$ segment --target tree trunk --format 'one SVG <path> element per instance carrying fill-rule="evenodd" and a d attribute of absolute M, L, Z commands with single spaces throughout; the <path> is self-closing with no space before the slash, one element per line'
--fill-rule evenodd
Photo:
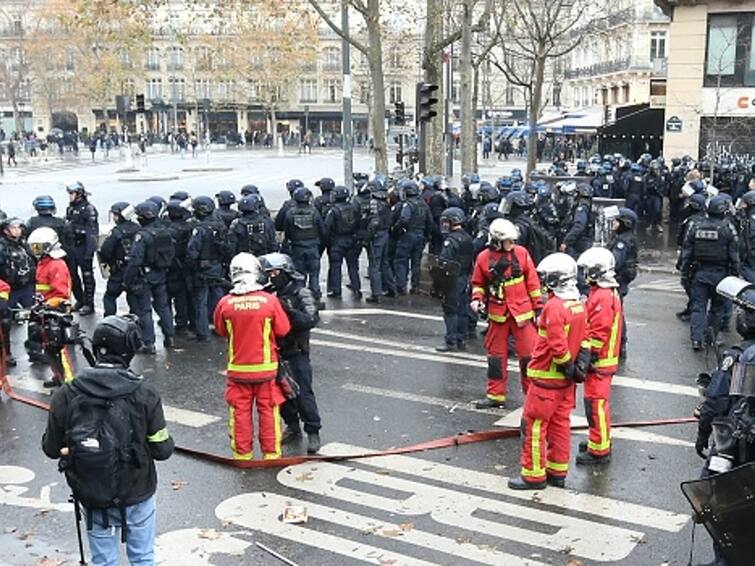
<path fill-rule="evenodd" d="M 473 122 L 475 122 L 475 116 L 479 103 L 479 65 L 474 67 L 473 68 L 473 81 L 472 112 Z M 478 153 L 476 145 L 473 154 L 473 167 L 475 172 L 479 172 Z M 482 121 L 485 122 L 484 109 L 484 105 L 482 105 Z M 475 141 L 476 139 L 476 126 L 475 129 Z"/>
<path fill-rule="evenodd" d="M 542 104 L 542 94 L 546 61 L 546 56 L 537 56 L 534 63 L 535 65 L 534 81 L 532 87 L 530 105 L 528 116 L 528 124 L 529 130 L 527 140 L 527 175 L 535 170 L 537 162 L 537 124 Z"/>
<path fill-rule="evenodd" d="M 273 147 L 276 147 L 277 143 L 277 117 L 276 112 L 275 105 L 274 103 L 270 105 L 271 128 Z"/>
<path fill-rule="evenodd" d="M 472 71 L 472 50 L 471 46 L 472 36 L 472 11 L 474 0 L 464 0 L 462 20 L 462 31 L 460 65 L 460 79 L 461 99 L 460 103 L 461 125 L 460 135 L 461 139 L 461 174 L 475 172 L 474 165 L 474 155 L 477 149 L 476 136 L 474 125 Z"/>
<path fill-rule="evenodd" d="M 368 58 L 373 88 L 373 108 L 372 121 L 373 119 L 375 173 L 388 174 L 385 123 L 385 96 L 382 51 L 382 42 L 379 16 L 380 0 L 368 0 L 368 17 L 366 21 L 368 30 L 369 48 L 369 54 Z"/>
<path fill-rule="evenodd" d="M 425 52 L 426 56 L 424 70 L 424 82 L 438 85 L 439 89 L 436 93 L 439 103 L 437 116 L 427 123 L 426 152 L 425 162 L 428 175 L 437 175 L 443 173 L 443 160 L 444 154 L 443 137 L 445 130 L 445 85 L 443 79 L 443 71 L 442 50 L 434 53 L 430 52 L 433 46 L 442 39 L 444 10 L 442 0 L 426 0 L 427 14 L 425 38 Z"/>

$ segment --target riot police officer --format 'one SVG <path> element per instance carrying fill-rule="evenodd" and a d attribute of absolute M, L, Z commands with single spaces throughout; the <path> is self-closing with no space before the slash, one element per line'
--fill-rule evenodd
<path fill-rule="evenodd" d="M 681 271 L 682 257 L 681 252 L 687 233 L 699 222 L 706 219 L 706 204 L 705 197 L 700 193 L 694 193 L 686 200 L 686 204 L 683 210 L 683 214 L 684 218 L 678 227 L 677 236 L 677 247 L 679 252 L 676 265 L 676 269 Z M 681 284 L 687 297 L 687 303 L 684 310 L 676 313 L 675 314 L 678 319 L 684 322 L 689 322 L 691 314 L 691 280 L 682 273 Z"/>
<path fill-rule="evenodd" d="M 457 349 L 461 351 L 465 350 L 465 340 L 468 330 L 467 307 L 469 303 L 469 280 L 474 259 L 472 238 L 463 228 L 465 219 L 463 211 L 457 208 L 448 208 L 440 215 L 440 226 L 445 237 L 439 256 L 439 261 L 450 267 L 445 270 L 448 275 L 442 301 L 443 316 L 446 329 L 444 344 L 435 349 L 440 352 L 452 351 Z"/>
<path fill-rule="evenodd" d="M 260 210 L 262 214 L 269 218 L 271 217 L 270 211 L 267 207 L 264 199 L 259 190 L 257 186 L 251 184 L 241 187 L 240 193 L 242 198 L 246 196 L 254 195 L 258 196 L 261 202 Z"/>
<path fill-rule="evenodd" d="M 318 302 L 321 297 L 321 293 L 319 281 L 320 267 L 320 246 L 324 236 L 323 221 L 316 209 L 311 203 L 312 193 L 308 188 L 302 186 L 296 189 L 293 193 L 294 204 L 286 209 L 281 225 L 285 236 L 284 244 L 290 255 L 298 272 L 304 276 L 310 289 Z"/>
<path fill-rule="evenodd" d="M 620 207 L 618 216 L 613 219 L 612 225 L 613 235 L 606 247 L 614 254 L 615 264 L 615 278 L 619 286 L 619 293 L 622 299 L 628 294 L 629 285 L 637 276 L 637 243 L 635 233 L 638 218 L 634 211 L 625 207 Z"/>
<path fill-rule="evenodd" d="M 11 309 L 21 307 L 28 310 L 32 305 L 34 300 L 35 286 L 35 261 L 29 248 L 22 237 L 24 229 L 23 221 L 18 218 L 6 218 L 0 225 L 2 232 L 0 236 L 0 279 L 8 283 L 11 288 L 7 303 L 6 317 L 2 320 L 3 345 L 6 353 L 6 364 L 10 367 L 16 366 L 16 361 L 11 352 L 10 343 L 11 321 Z"/>
<path fill-rule="evenodd" d="M 141 226 L 132 220 L 136 214 L 134 208 L 128 202 L 120 201 L 113 204 L 110 208 L 109 213 L 115 226 L 105 238 L 102 243 L 98 254 L 98 260 L 108 274 L 106 288 L 103 298 L 104 316 L 115 315 L 117 311 L 116 300 L 126 290 L 124 278 L 126 263 L 126 259 L 129 255 L 134 239 Z M 131 310 L 135 311 L 137 307 L 133 294 L 127 292 L 127 301 Z"/>
<path fill-rule="evenodd" d="M 224 223 L 226 227 L 230 227 L 230 225 L 238 216 L 238 212 L 230 207 L 237 201 L 233 191 L 223 190 L 216 194 L 217 205 L 216 214 Z"/>
<path fill-rule="evenodd" d="M 332 192 L 333 204 L 324 221 L 324 229 L 326 236 L 329 265 L 327 283 L 327 297 L 339 299 L 341 295 L 342 263 L 346 261 L 350 284 L 349 287 L 357 296 L 361 296 L 361 287 L 358 262 L 360 249 L 357 245 L 356 241 L 360 220 L 360 211 L 355 204 L 348 201 L 349 191 L 345 186 L 336 186 Z"/>
<path fill-rule="evenodd" d="M 388 249 L 390 237 L 389 232 L 391 225 L 391 208 L 388 202 L 388 194 L 383 184 L 373 186 L 370 216 L 370 222 L 368 226 L 368 255 L 369 263 L 368 270 L 370 282 L 371 295 L 365 301 L 369 303 L 381 303 L 384 292 L 388 296 L 395 296 L 396 292 L 395 276 L 388 255 Z"/>
<path fill-rule="evenodd" d="M 320 448 L 319 431 L 321 427 L 321 420 L 313 388 L 312 368 L 309 356 L 310 346 L 309 341 L 311 329 L 315 327 L 319 320 L 317 302 L 312 293 L 304 284 L 304 279 L 295 269 L 293 262 L 289 256 L 277 252 L 259 257 L 262 268 L 268 276 L 277 296 L 291 323 L 291 331 L 278 341 L 279 351 L 282 360 L 287 362 L 299 387 L 299 393 L 296 399 L 287 401 L 281 408 L 281 416 L 286 424 L 286 430 L 281 443 L 289 443 L 301 437 L 301 421 L 307 436 L 307 453 L 316 454 Z"/>
<path fill-rule="evenodd" d="M 248 252 L 258 257 L 262 255 L 277 251 L 278 245 L 273 221 L 262 212 L 263 202 L 260 196 L 252 194 L 241 198 L 238 204 L 238 209 L 241 215 L 231 223 L 228 236 L 232 256 L 242 252 Z"/>
<path fill-rule="evenodd" d="M 49 195 L 36 196 L 32 203 L 37 215 L 31 217 L 26 224 L 26 228 L 29 234 L 39 227 L 50 227 L 57 233 L 60 243 L 64 250 L 68 250 L 70 245 L 69 228 L 65 220 L 55 215 L 56 211 L 56 205 L 54 199 Z"/>
<path fill-rule="evenodd" d="M 82 183 L 76 182 L 66 187 L 69 198 L 69 205 L 66 212 L 66 216 L 72 235 L 73 241 L 68 254 L 74 294 L 77 302 L 73 309 L 78 311 L 80 315 L 89 315 L 94 313 L 95 279 L 93 269 L 93 259 L 97 246 L 97 241 L 99 234 L 98 213 L 96 209 L 88 200 L 88 195 Z"/>
<path fill-rule="evenodd" d="M 713 344 L 720 329 L 726 307 L 725 300 L 715 292 L 716 285 L 726 276 L 738 274 L 740 264 L 738 238 L 725 216 L 730 204 L 728 197 L 723 195 L 716 195 L 707 205 L 708 218 L 696 224 L 686 235 L 681 256 L 681 273 L 691 281 L 691 338 L 693 350 L 698 351 L 702 349 L 704 339 Z"/>
<path fill-rule="evenodd" d="M 290 198 L 283 203 L 275 218 L 275 226 L 276 230 L 281 232 L 284 231 L 284 225 L 288 210 L 296 205 L 293 196 L 294 192 L 299 188 L 305 187 L 302 181 L 298 179 L 292 179 L 286 182 L 286 188 L 290 196 Z"/>
<path fill-rule="evenodd" d="M 652 160 L 649 165 L 647 174 L 645 176 L 645 195 L 644 208 L 647 216 L 648 230 L 658 233 L 662 233 L 661 220 L 661 216 L 663 205 L 663 199 L 666 195 L 666 188 L 665 179 L 662 173 L 661 166 L 657 160 Z"/>
<path fill-rule="evenodd" d="M 411 293 L 418 293 L 420 280 L 420 262 L 425 243 L 432 231 L 432 216 L 428 206 L 419 196 L 419 188 L 416 182 L 409 180 L 403 183 L 401 189 L 404 194 L 405 199 L 401 205 L 398 217 L 394 226 L 399 234 L 396 245 L 396 251 L 394 265 L 398 294 L 406 294 L 408 277 L 411 263 Z"/>
<path fill-rule="evenodd" d="M 193 273 L 193 296 L 195 315 L 195 325 L 196 341 L 205 342 L 209 340 L 209 324 L 216 305 L 223 295 L 224 274 L 223 265 L 229 251 L 226 243 L 227 237 L 225 224 L 213 214 L 215 209 L 213 200 L 207 196 L 199 196 L 192 200 L 192 209 L 197 220 L 187 246 L 187 262 Z"/>
<path fill-rule="evenodd" d="M 603 198 L 613 198 L 613 187 L 612 170 L 609 163 L 603 163 L 598 170 L 598 175 L 590 181 L 595 196 Z M 609 182 L 609 176 L 611 176 L 611 180 Z"/>
<path fill-rule="evenodd" d="M 575 259 L 593 245 L 594 225 L 591 200 L 592 202 L 593 191 L 592 187 L 586 183 L 582 183 L 577 186 L 577 199 L 575 207 L 573 211 L 571 227 L 564 237 L 564 241 L 561 245 L 561 251 L 565 252 Z"/>
<path fill-rule="evenodd" d="M 434 191 L 430 196 L 428 204 L 431 213 L 433 229 L 428 247 L 429 254 L 439 254 L 443 246 L 444 239 L 444 235 L 441 230 L 441 216 L 445 210 L 449 207 L 447 196 L 437 185 L 442 183 L 442 177 L 434 178 L 436 186 Z"/>
<path fill-rule="evenodd" d="M 335 187 L 334 179 L 325 177 L 315 182 L 315 186 L 319 187 L 321 194 L 314 198 L 314 205 L 323 219 L 325 219 L 330 209 L 333 205 L 333 196 L 332 192 Z"/>
<path fill-rule="evenodd" d="M 637 163 L 631 163 L 628 177 L 626 181 L 626 206 L 634 211 L 638 215 L 642 212 L 642 208 L 646 193 L 646 189 L 645 178 L 642 166 Z"/>
<path fill-rule="evenodd" d="M 173 238 L 175 252 L 173 261 L 166 273 L 166 285 L 169 307 L 173 306 L 175 334 L 180 335 L 195 329 L 195 317 L 192 296 L 192 270 L 188 264 L 187 257 L 187 246 L 193 230 L 193 221 L 190 209 L 191 201 L 187 195 L 186 199 L 172 199 L 168 201 L 165 226 Z"/>
<path fill-rule="evenodd" d="M 356 267 L 358 276 L 359 258 L 363 249 L 367 249 L 369 241 L 368 233 L 371 215 L 371 196 L 373 188 L 382 182 L 373 180 L 360 186 L 351 201 L 358 213 L 358 221 L 355 235 L 356 243 Z M 361 296 L 359 292 L 361 287 L 354 288 L 351 282 L 347 287 L 353 291 L 356 295 Z"/>
<path fill-rule="evenodd" d="M 158 222 L 159 209 L 156 204 L 146 200 L 135 207 L 136 216 L 141 228 L 136 235 L 130 250 L 126 258 L 125 279 L 127 287 L 133 294 L 144 342 L 142 353 L 155 354 L 155 336 L 152 315 L 153 308 L 158 315 L 164 339 L 163 343 L 166 348 L 172 348 L 175 330 L 166 288 L 166 271 L 171 267 L 175 254 L 174 244 L 170 231 Z"/>

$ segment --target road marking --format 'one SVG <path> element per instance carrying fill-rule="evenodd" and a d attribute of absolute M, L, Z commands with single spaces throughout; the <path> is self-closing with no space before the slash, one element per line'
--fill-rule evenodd
<path fill-rule="evenodd" d="M 694 443 L 668 436 L 645 431 L 633 428 L 611 428 L 611 438 L 643 442 L 649 442 L 674 446 L 689 447 L 693 447 Z M 497 421 L 492 425 L 502 427 L 519 428 L 523 409 L 519 407 Z M 583 416 L 571 414 L 571 426 L 587 426 L 587 419 Z M 589 433 L 586 429 L 579 431 L 572 431 L 576 434 L 585 435 Z"/>
<path fill-rule="evenodd" d="M 670 532 L 680 532 L 689 520 L 690 516 L 660 509 L 566 489 L 546 489 L 534 495 L 530 492 L 512 490 L 507 487 L 507 477 L 467 469 L 408 456 L 381 456 L 373 458 L 366 458 L 359 461 L 384 471 L 393 471 L 420 477 L 426 480 L 441 482 L 456 487 L 463 487 L 533 502 L 551 507 L 557 507 L 573 512 L 578 512 Z M 357 451 L 376 452 L 356 446 L 342 443 L 330 443 L 322 447 L 321 453 L 329 455 L 348 454 Z"/>
<path fill-rule="evenodd" d="M 284 508 L 290 505 L 298 505 L 305 506 L 309 517 L 362 531 L 360 538 L 369 533 L 382 538 L 392 535 L 404 541 L 412 539 L 424 542 L 426 547 L 428 539 L 436 543 L 443 538 L 419 531 L 402 532 L 399 525 L 393 525 L 352 513 L 345 512 L 306 501 L 301 501 L 269 492 L 243 494 L 227 499 L 219 504 L 215 510 L 216 516 L 219 520 L 302 544 L 318 548 L 348 557 L 350 561 L 362 561 L 373 564 L 398 564 L 410 566 L 433 566 L 433 563 L 333 535 L 319 532 L 304 526 L 282 523 L 281 516 Z"/>
<path fill-rule="evenodd" d="M 665 278 L 650 281 L 650 282 L 642 284 L 636 286 L 636 289 L 645 290 L 664 292 L 668 292 L 676 294 L 685 294 L 685 292 L 681 285 L 679 278 Z"/>
<path fill-rule="evenodd" d="M 283 486 L 393 514 L 408 516 L 430 515 L 433 520 L 447 526 L 546 549 L 555 552 L 564 552 L 597 561 L 619 561 L 627 557 L 643 537 L 644 533 L 519 504 L 484 497 L 350 466 L 319 462 L 302 464 L 286 468 L 278 473 L 277 479 Z M 494 514 L 543 525 L 542 529 L 533 529 L 528 526 L 515 526 L 509 521 L 497 519 Z M 373 489 L 364 489 L 358 485 L 387 489 L 390 495 L 376 495 Z M 421 466 L 424 462 L 417 460 L 416 465 Z"/>
<path fill-rule="evenodd" d="M 216 422 L 221 421 L 220 417 L 199 412 L 175 407 L 168 405 L 163 405 L 164 414 L 167 422 L 195 428 L 200 428 Z M 47 396 L 51 395 L 54 389 L 49 389 L 44 387 L 42 381 L 30 377 L 23 379 L 13 379 L 11 385 L 16 389 L 32 392 Z"/>
<path fill-rule="evenodd" d="M 460 410 L 493 415 L 499 417 L 505 414 L 505 410 L 497 409 L 477 409 L 471 402 L 457 401 L 438 397 L 415 394 L 406 392 L 369 386 L 365 386 L 353 383 L 346 383 L 340 387 L 345 390 L 363 393 L 418 403 L 443 407 L 446 409 Z"/>
<path fill-rule="evenodd" d="M 246 550 L 253 544 L 235 536 L 243 533 L 230 533 L 209 529 L 189 528 L 164 533 L 158 536 L 155 542 L 156 564 L 167 566 L 178 564 L 190 564 L 194 566 L 213 566 L 216 562 L 210 558 L 214 555 L 228 555 L 242 558 Z"/>
<path fill-rule="evenodd" d="M 431 354 L 429 348 L 408 345 L 397 342 L 336 332 L 327 330 L 323 333 L 356 341 L 375 343 L 391 346 L 391 349 L 315 339 L 311 340 L 311 344 L 340 349 L 398 357 L 442 363 L 456 364 L 470 367 L 487 368 L 487 362 L 486 357 L 472 354 Z M 688 386 L 625 376 L 617 376 L 613 378 L 612 385 L 654 392 L 699 397 L 699 392 L 697 387 Z M 511 361 L 508 365 L 509 372 L 519 374 L 518 362 Z"/>

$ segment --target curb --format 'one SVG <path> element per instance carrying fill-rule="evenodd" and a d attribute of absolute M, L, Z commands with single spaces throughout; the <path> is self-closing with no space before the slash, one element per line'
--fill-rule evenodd
<path fill-rule="evenodd" d="M 185 168 L 180 171 L 185 172 L 223 172 L 232 171 L 233 169 L 232 167 L 228 167 L 216 166 L 218 167 L 210 166 L 205 167 L 195 167 Z"/>
<path fill-rule="evenodd" d="M 178 180 L 180 176 L 174 175 L 165 175 L 163 176 L 153 176 L 131 177 L 121 177 L 117 179 L 120 182 L 154 182 L 167 181 Z"/>

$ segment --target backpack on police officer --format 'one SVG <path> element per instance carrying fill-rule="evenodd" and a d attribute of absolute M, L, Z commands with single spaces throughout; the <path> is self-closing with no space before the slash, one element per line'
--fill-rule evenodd
<path fill-rule="evenodd" d="M 60 470 L 64 473 L 75 500 L 81 503 L 89 512 L 87 516 L 87 528 L 92 529 L 92 513 L 98 511 L 102 513 L 103 524 L 108 525 L 107 508 L 119 508 L 121 515 L 121 524 L 125 526 L 125 498 L 130 487 L 129 468 L 141 466 L 133 439 L 134 434 L 132 422 L 131 395 L 113 399 L 105 399 L 81 393 L 72 399 L 66 415 L 66 444 L 69 453 L 59 461 Z M 122 540 L 126 539 L 126 528 L 122 532 Z"/>
<path fill-rule="evenodd" d="M 152 235 L 152 245 L 148 252 L 148 266 L 157 269 L 166 269 L 170 268 L 175 257 L 175 244 L 171 232 L 166 228 L 157 225 L 156 227 L 154 223 L 146 228 L 146 231 Z"/>

